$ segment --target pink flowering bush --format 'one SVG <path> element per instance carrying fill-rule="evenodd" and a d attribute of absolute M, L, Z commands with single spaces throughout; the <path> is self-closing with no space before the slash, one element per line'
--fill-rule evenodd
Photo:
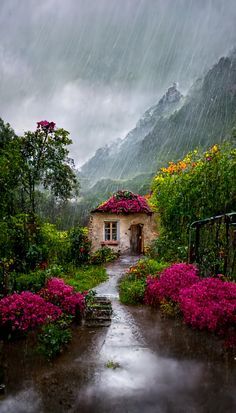
<path fill-rule="evenodd" d="M 46 120 L 42 121 L 37 122 L 37 129 L 41 129 L 45 131 L 52 132 L 54 131 L 56 124 L 54 122 L 50 122 Z"/>
<path fill-rule="evenodd" d="M 227 282 L 214 278 L 207 278 L 188 288 L 183 289 L 180 294 L 179 299 L 180 308 L 183 314 L 185 322 L 195 328 L 201 329 L 206 329 L 210 331 L 225 335 L 226 331 L 230 328 L 236 325 L 236 284 L 232 282 Z"/>
<path fill-rule="evenodd" d="M 51 278 L 47 283 L 45 288 L 40 291 L 40 295 L 47 301 L 59 306 L 63 311 L 75 317 L 79 312 L 81 314 L 85 307 L 85 299 L 83 294 L 75 292 L 73 287 L 69 285 L 65 284 L 64 280 L 57 278 Z"/>
<path fill-rule="evenodd" d="M 131 193 L 133 192 L 127 191 L 118 191 L 109 199 L 97 208 L 94 210 L 97 212 L 109 212 L 118 214 L 121 213 L 135 213 L 144 212 L 148 214 L 152 213 L 147 201 L 143 196 L 136 194 Z"/>
<path fill-rule="evenodd" d="M 185 287 L 189 287 L 199 281 L 198 272 L 197 267 L 191 264 L 182 263 L 178 263 L 172 265 L 164 270 L 161 274 L 159 279 L 150 277 L 147 278 L 147 285 L 145 295 L 145 302 L 150 305 L 158 305 L 161 301 L 165 299 L 169 299 L 175 302 L 178 302 L 179 296 L 181 289 Z"/>
<path fill-rule="evenodd" d="M 2 298 L 0 301 L 0 325 L 1 327 L 10 331 L 16 331 L 25 332 L 31 329 L 35 328 L 48 322 L 54 321 L 59 318 L 62 314 L 61 309 L 54 305 L 45 301 L 43 298 L 36 294 L 26 291 L 20 293 L 15 293 L 6 297 Z"/>
<path fill-rule="evenodd" d="M 146 280 L 146 288 L 144 296 L 144 300 L 145 304 L 155 307 L 159 305 L 160 304 L 159 285 L 159 279 L 155 277 L 151 276 L 148 276 Z"/>

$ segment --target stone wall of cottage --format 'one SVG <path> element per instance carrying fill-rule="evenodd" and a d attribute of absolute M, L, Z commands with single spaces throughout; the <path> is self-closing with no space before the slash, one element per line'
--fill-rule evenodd
<path fill-rule="evenodd" d="M 157 237 L 157 219 L 155 214 L 151 215 L 151 216 L 144 213 L 135 213 L 127 215 L 118 215 L 110 213 L 102 213 L 96 212 L 91 214 L 89 229 L 89 235 L 92 242 L 92 251 L 99 249 L 104 243 L 104 221 L 117 221 L 119 226 L 119 240 L 117 244 L 105 243 L 108 247 L 112 248 L 117 251 L 119 250 L 122 253 L 129 253 L 130 247 L 130 229 L 131 225 L 143 224 L 143 238 L 144 248 L 154 239 Z"/>

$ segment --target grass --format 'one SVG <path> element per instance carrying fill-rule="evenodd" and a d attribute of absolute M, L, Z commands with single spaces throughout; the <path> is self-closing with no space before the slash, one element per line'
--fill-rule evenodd
<path fill-rule="evenodd" d="M 115 369 L 120 367 L 120 364 L 117 362 L 112 361 L 114 360 L 107 360 L 109 361 L 105 364 L 105 368 L 106 366 L 107 368 L 115 370 Z"/>
<path fill-rule="evenodd" d="M 153 259 L 144 258 L 138 261 L 138 262 L 135 266 L 131 267 L 129 271 L 123 276 L 119 284 L 119 293 L 120 301 L 124 304 L 129 304 L 134 305 L 143 303 L 146 286 L 146 279 L 148 275 L 156 276 L 167 267 L 168 264 L 163 262 L 159 262 Z"/>
<path fill-rule="evenodd" d="M 69 277 L 62 277 L 64 278 L 66 283 L 74 287 L 76 291 L 83 292 L 91 289 L 95 287 L 99 284 L 107 280 L 108 276 L 104 267 L 100 265 L 91 265 L 87 266 L 84 266 L 80 268 L 76 268 L 73 274 L 70 274 Z"/>

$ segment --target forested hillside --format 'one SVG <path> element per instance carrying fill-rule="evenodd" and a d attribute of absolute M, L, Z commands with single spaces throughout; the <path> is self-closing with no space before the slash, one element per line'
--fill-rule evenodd
<path fill-rule="evenodd" d="M 174 84 L 162 98 L 157 105 L 147 110 L 136 126 L 127 136 L 124 140 L 120 140 L 98 150 L 94 156 L 82 168 L 80 173 L 82 185 L 82 192 L 86 196 L 90 193 L 95 197 L 100 195 L 102 186 L 102 194 L 105 198 L 110 192 L 111 185 L 116 188 L 124 186 L 131 190 L 139 184 L 137 191 L 141 189 L 147 180 L 144 175 L 153 175 L 157 168 L 172 160 L 178 160 L 188 151 L 198 147 L 205 148 L 214 143 L 219 143 L 229 136 L 236 120 L 236 52 L 227 57 L 223 57 L 201 78 L 196 80 L 185 99 Z M 91 185 L 99 181 L 102 180 L 102 184 L 97 184 L 90 190 Z M 136 184 L 131 180 L 135 177 Z M 110 180 L 114 180 L 113 185 Z"/>

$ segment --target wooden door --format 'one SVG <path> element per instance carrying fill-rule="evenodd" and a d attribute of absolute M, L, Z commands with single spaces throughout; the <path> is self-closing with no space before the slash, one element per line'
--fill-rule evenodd
<path fill-rule="evenodd" d="M 131 229 L 130 248 L 131 254 L 138 254 L 142 253 L 142 227 L 139 223 L 138 225 L 131 225 Z"/>

